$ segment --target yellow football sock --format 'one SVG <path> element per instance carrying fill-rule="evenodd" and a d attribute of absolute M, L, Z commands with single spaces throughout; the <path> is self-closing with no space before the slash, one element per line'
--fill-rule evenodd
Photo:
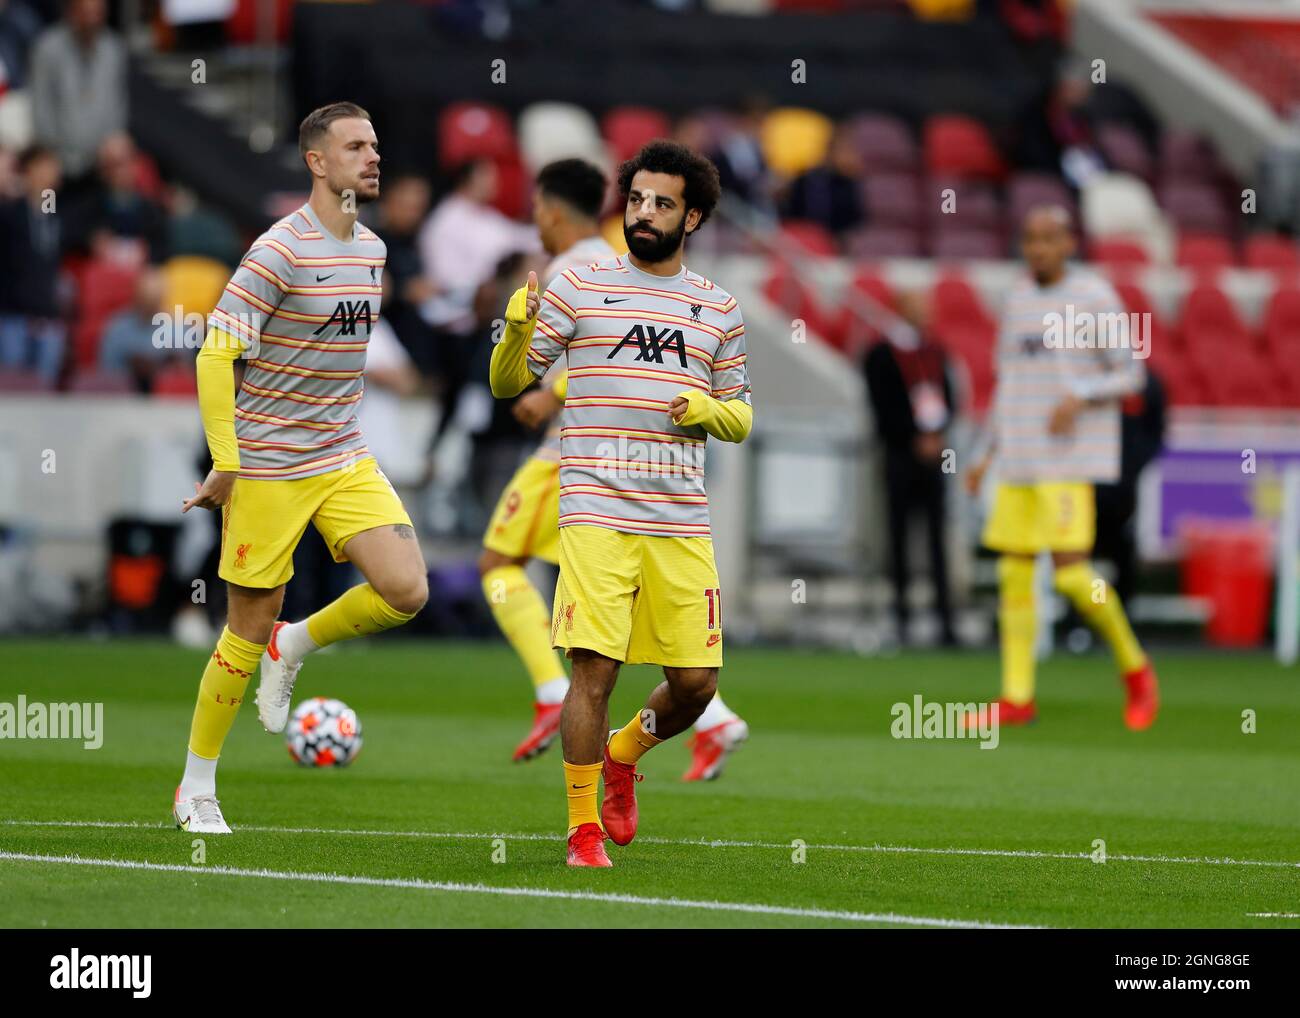
<path fill-rule="evenodd" d="M 662 741 L 646 731 L 642 724 L 640 711 L 630 722 L 612 736 L 608 745 L 611 758 L 620 763 L 635 764 L 645 752 L 657 745 Z"/>
<path fill-rule="evenodd" d="M 369 583 L 365 583 L 351 588 L 338 598 L 309 617 L 307 621 L 307 632 L 318 647 L 365 635 L 370 635 L 399 626 L 410 620 L 415 615 L 397 611 L 385 602 Z"/>
<path fill-rule="evenodd" d="M 597 763 L 586 765 L 573 764 L 564 760 L 565 781 L 568 800 L 569 832 L 586 823 L 599 823 L 597 805 L 597 794 L 603 763 Z"/>
<path fill-rule="evenodd" d="M 1141 667 L 1146 662 L 1146 657 L 1132 630 L 1118 595 L 1106 581 L 1096 574 L 1088 562 L 1076 562 L 1056 570 L 1054 580 L 1056 589 L 1070 600 L 1080 615 L 1108 644 L 1121 671 L 1126 673 Z"/>
<path fill-rule="evenodd" d="M 233 724 L 252 672 L 256 668 L 265 649 L 265 645 L 252 643 L 237 636 L 227 627 L 222 632 L 204 671 L 192 721 L 189 750 L 197 756 L 210 760 L 218 759 L 225 740 Z"/>
<path fill-rule="evenodd" d="M 482 584 L 485 597 L 502 632 L 524 665 L 535 687 L 566 675 L 558 655 L 551 646 L 550 631 L 550 614 L 540 594 L 529 580 L 523 568 L 516 565 L 496 567 L 483 575 Z"/>
<path fill-rule="evenodd" d="M 1035 648 L 1036 626 L 1034 580 L 1035 560 L 1025 556 L 1004 555 L 999 559 L 998 568 L 1000 597 L 999 622 L 1002 668 L 1002 697 L 1014 705 L 1023 705 L 1033 700 L 1035 692 Z"/>

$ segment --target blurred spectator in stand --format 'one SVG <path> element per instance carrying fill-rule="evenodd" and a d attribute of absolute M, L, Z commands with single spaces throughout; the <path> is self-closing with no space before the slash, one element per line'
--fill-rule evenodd
<path fill-rule="evenodd" d="M 64 199 L 71 198 L 92 181 L 98 149 L 108 136 L 126 130 L 128 109 L 127 72 L 127 52 L 121 38 L 106 26 L 106 0 L 65 0 L 63 21 L 43 31 L 35 43 L 31 56 L 29 75 L 35 140 L 54 149 L 59 155 L 66 175 Z"/>
<path fill-rule="evenodd" d="M 884 486 L 888 503 L 890 566 L 899 642 L 907 642 L 910 613 L 908 601 L 908 524 L 917 509 L 925 515 L 934 600 L 943 645 L 957 645 L 951 608 L 944 533 L 945 513 L 945 475 L 943 464 L 947 430 L 952 422 L 954 402 L 946 355 L 928 336 L 928 306 L 920 293 L 901 293 L 898 306 L 903 318 L 889 333 L 869 350 L 864 368 L 873 414 L 884 452 Z"/>
<path fill-rule="evenodd" d="M 860 179 L 864 172 L 863 160 L 856 145 L 848 134 L 841 130 L 833 137 L 823 164 L 797 177 L 791 185 L 785 201 L 785 217 L 815 222 L 837 235 L 865 224 L 865 213 L 860 192 Z"/>
<path fill-rule="evenodd" d="M 167 249 L 170 256 L 191 255 L 210 258 L 233 268 L 239 262 L 242 252 L 238 233 L 227 219 L 202 205 L 193 191 L 181 185 L 174 185 L 171 190 L 168 222 Z"/>
<path fill-rule="evenodd" d="M 1041 78 L 1050 77 L 1065 48 L 1069 30 L 1069 17 L 1062 0 L 997 0 L 997 13 L 1021 48 L 1022 54 L 1032 70 Z"/>
<path fill-rule="evenodd" d="M 137 280 L 131 305 L 109 318 L 99 348 L 99 369 L 108 372 L 130 374 L 139 392 L 147 393 L 151 390 L 153 377 L 158 370 L 179 355 L 168 342 L 177 331 L 169 327 L 160 327 L 154 316 L 171 311 L 165 307 L 166 285 L 161 270 L 151 269 L 141 273 Z M 158 345 L 154 340 L 155 334 L 160 337 Z"/>
<path fill-rule="evenodd" d="M 393 293 L 384 312 L 385 319 L 421 371 L 428 376 L 435 372 L 435 355 L 433 333 L 418 311 L 436 292 L 436 287 L 424 274 L 418 238 L 421 224 L 428 213 L 431 201 L 431 187 L 426 179 L 416 175 L 404 175 L 383 184 L 374 229 L 387 246 L 387 260 L 384 280 L 393 284 Z"/>
<path fill-rule="evenodd" d="M 46 383 L 53 386 L 61 370 L 66 342 L 66 328 L 60 269 L 63 246 L 63 225 L 56 209 L 61 176 L 59 159 L 53 151 L 36 145 L 23 153 L 18 162 L 24 195 L 0 202 L 0 367 L 35 370 Z"/>
<path fill-rule="evenodd" d="M 364 395 L 358 407 L 358 420 L 367 445 L 381 468 L 388 468 L 400 458 L 402 449 L 409 439 L 400 422 L 401 399 L 417 394 L 421 385 L 421 376 L 389 321 L 397 282 L 386 272 L 383 277 L 383 292 L 380 318 L 368 338 L 364 376 Z"/>
<path fill-rule="evenodd" d="M 1080 189 L 1092 175 L 1106 170 L 1106 163 L 1095 140 L 1094 119 L 1089 103 L 1092 87 L 1084 67 L 1071 64 L 1050 84 L 1048 92 L 1035 98 L 1021 117 L 1015 146 L 1019 167 L 1025 170 L 1038 170 L 1061 175 L 1074 189 Z"/>
<path fill-rule="evenodd" d="M 43 23 L 36 11 L 22 0 L 0 0 L 0 96 L 6 89 L 17 89 L 26 87 L 30 52 L 43 27 Z"/>
<path fill-rule="evenodd" d="M 420 308 L 424 321 L 435 330 L 435 361 L 442 388 L 442 416 L 434 436 L 435 445 L 455 415 L 471 435 L 488 425 L 493 401 L 487 392 L 481 400 L 477 394 L 464 407 L 460 406 L 475 349 L 481 338 L 474 300 L 483 284 L 494 278 L 503 259 L 518 252 L 541 252 L 540 241 L 534 228 L 509 219 L 491 205 L 497 185 L 497 171 L 490 160 L 472 160 L 459 167 L 452 177 L 450 190 L 426 220 L 417 237 L 425 277 L 434 292 Z M 490 317 L 499 317 L 499 306 Z"/>
<path fill-rule="evenodd" d="M 71 213 L 75 222 L 73 244 L 77 249 L 87 251 L 93 256 L 133 264 L 160 264 L 168 255 L 168 225 L 166 213 L 162 206 L 142 191 L 139 185 L 139 154 L 132 139 L 122 132 L 105 138 L 99 150 L 99 180 Z"/>
<path fill-rule="evenodd" d="M 774 200 L 774 183 L 762 152 L 760 137 L 760 127 L 769 107 L 764 99 L 752 97 L 745 100 L 733 125 L 722 137 L 711 157 L 717 166 L 723 190 L 734 194 L 770 219 L 776 219 L 776 206 Z"/>

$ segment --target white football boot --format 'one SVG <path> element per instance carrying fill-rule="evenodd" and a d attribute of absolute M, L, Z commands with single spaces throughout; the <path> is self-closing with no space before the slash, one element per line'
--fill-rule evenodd
<path fill-rule="evenodd" d="M 186 798 L 181 798 L 181 788 L 177 785 L 173 809 L 173 818 L 179 828 L 190 833 L 203 834 L 227 834 L 232 833 L 222 814 L 217 798 L 211 794 L 201 794 Z"/>
<path fill-rule="evenodd" d="M 302 662 L 290 665 L 285 662 L 277 647 L 277 634 L 286 623 L 281 621 L 275 624 L 271 638 L 261 659 L 259 671 L 259 684 L 255 696 L 260 721 L 268 733 L 279 733 L 284 730 L 289 716 L 292 693 Z"/>

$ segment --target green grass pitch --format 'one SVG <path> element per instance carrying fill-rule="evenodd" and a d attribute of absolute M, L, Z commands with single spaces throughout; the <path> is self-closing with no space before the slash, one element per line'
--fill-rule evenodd
<path fill-rule="evenodd" d="M 1299 677 L 1262 656 L 1159 655 L 1165 709 L 1153 730 L 1136 735 L 1122 727 L 1120 686 L 1105 657 L 1056 657 L 1040 670 L 1038 725 L 1002 730 L 1000 747 L 983 751 L 975 741 L 893 739 L 891 705 L 912 699 L 973 701 L 995 694 L 996 658 L 988 653 L 877 658 L 758 649 L 730 650 L 722 689 L 751 724 L 752 737 L 717 783 L 683 785 L 684 738 L 658 748 L 643 761 L 640 836 L 630 847 L 611 847 L 612 871 L 569 871 L 563 864 L 564 799 L 558 745 L 537 761 L 513 766 L 508 755 L 531 719 L 527 681 L 505 646 L 380 640 L 313 657 L 302 672 L 298 694 L 338 696 L 358 710 L 366 748 L 351 768 L 316 772 L 293 765 L 280 738 L 262 732 L 250 701 L 225 748 L 218 791 L 234 835 L 205 838 L 203 858 L 168 818 L 204 655 L 152 642 L 0 642 L 0 702 L 103 701 L 105 744 L 94 752 L 67 741 L 0 740 L 0 925 L 12 926 L 836 926 L 993 923 L 1062 926 L 1295 926 L 1298 920 L 1251 915 L 1300 912 Z M 611 708 L 615 723 L 632 716 L 656 677 L 654 669 L 625 668 Z M 1255 711 L 1257 733 L 1242 733 L 1242 711 Z M 1096 839 L 1105 840 L 1106 862 L 1092 859 Z"/>

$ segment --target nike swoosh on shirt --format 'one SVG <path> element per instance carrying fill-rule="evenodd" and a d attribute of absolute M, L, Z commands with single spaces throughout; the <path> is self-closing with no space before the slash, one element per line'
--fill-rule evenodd
<path fill-rule="evenodd" d="M 316 282 L 322 282 L 331 278 L 334 274 L 332 273 L 324 276 L 316 275 Z"/>
<path fill-rule="evenodd" d="M 628 298 L 611 299 L 607 297 L 604 300 L 605 305 L 622 302 L 628 299 Z"/>

